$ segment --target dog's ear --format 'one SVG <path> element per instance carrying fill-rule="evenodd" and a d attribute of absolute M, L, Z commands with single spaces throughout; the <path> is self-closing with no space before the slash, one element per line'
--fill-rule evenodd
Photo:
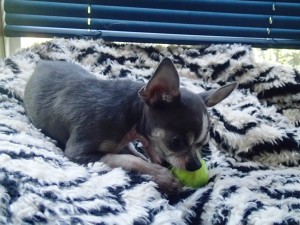
<path fill-rule="evenodd" d="M 217 89 L 213 89 L 202 93 L 200 93 L 200 95 L 202 98 L 207 107 L 211 107 L 217 104 L 223 100 L 231 94 L 237 86 L 237 82 L 233 82 L 233 83 L 228 84 L 221 87 Z"/>
<path fill-rule="evenodd" d="M 179 85 L 179 77 L 176 69 L 172 61 L 168 58 L 164 58 L 161 62 L 146 86 L 143 87 L 139 92 L 139 97 L 145 102 L 150 105 L 162 103 L 171 103 L 180 97 Z"/>

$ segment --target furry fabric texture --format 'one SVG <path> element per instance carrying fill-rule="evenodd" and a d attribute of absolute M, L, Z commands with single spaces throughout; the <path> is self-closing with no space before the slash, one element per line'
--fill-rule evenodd
<path fill-rule="evenodd" d="M 68 39 L 54 39 L 54 40 L 22 50 L 13 56 L 0 61 L 0 224 L 99 224 L 103 225 L 152 224 L 191 224 L 215 225 L 228 224 L 265 224 L 287 225 L 300 223 L 300 128 L 300 71 L 283 65 L 255 61 L 251 47 L 240 45 L 179 46 L 106 43 L 100 40 Z M 130 79 L 144 82 L 148 80 L 161 59 L 167 56 L 172 59 L 181 76 L 181 86 L 198 93 L 237 80 L 240 86 L 229 98 L 209 110 L 212 119 L 211 140 L 203 150 L 202 155 L 207 162 L 210 181 L 205 187 L 194 190 L 186 188 L 177 196 L 166 196 L 159 192 L 157 185 L 146 176 L 126 171 L 120 168 L 112 169 L 101 163 L 97 163 L 81 166 L 71 162 L 63 156 L 63 151 L 57 147 L 55 141 L 47 137 L 31 124 L 25 112 L 22 101 L 25 85 L 35 68 L 37 62 L 42 59 L 70 61 L 81 65 L 100 79 Z M 141 150 L 141 145 L 137 142 L 135 147 Z"/>

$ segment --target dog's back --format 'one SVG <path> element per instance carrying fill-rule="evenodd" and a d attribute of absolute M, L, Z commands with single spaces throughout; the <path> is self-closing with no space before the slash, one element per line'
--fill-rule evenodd
<path fill-rule="evenodd" d="M 134 112 L 130 113 L 130 117 L 127 118 L 126 124 L 122 123 L 121 117 L 118 109 L 125 108 L 129 104 L 133 104 L 138 100 L 137 95 L 137 91 L 141 88 L 142 84 L 127 80 L 99 80 L 81 67 L 72 63 L 56 61 L 41 61 L 37 66 L 25 89 L 24 102 L 27 114 L 33 123 L 45 133 L 59 142 L 63 148 L 68 139 L 73 128 L 82 126 L 86 134 L 95 135 L 107 136 L 111 135 L 111 129 L 105 129 L 105 134 L 94 132 L 102 125 L 110 121 L 110 123 L 117 123 L 120 130 L 126 132 L 132 125 L 130 120 L 136 117 Z"/>

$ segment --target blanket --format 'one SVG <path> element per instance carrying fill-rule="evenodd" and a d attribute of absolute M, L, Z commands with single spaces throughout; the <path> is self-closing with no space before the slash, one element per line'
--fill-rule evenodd
<path fill-rule="evenodd" d="M 21 50 L 12 56 L 0 61 L 0 224 L 97 224 L 106 225 L 185 224 L 224 225 L 246 224 L 283 225 L 300 224 L 300 128 L 300 71 L 288 66 L 255 60 L 251 46 L 237 44 L 188 46 L 115 43 L 110 43 L 100 40 L 78 39 L 63 39 L 59 38 Z M 226 100 L 209 110 L 212 122 L 210 142 L 202 149 L 202 157 L 206 160 L 209 171 L 209 183 L 204 187 L 197 189 L 184 188 L 178 195 L 168 196 L 160 192 L 156 184 L 147 176 L 124 170 L 120 168 L 112 169 L 99 162 L 82 166 L 69 161 L 55 141 L 46 136 L 29 121 L 23 106 L 23 96 L 26 83 L 33 72 L 38 61 L 42 59 L 69 61 L 80 65 L 100 79 L 128 79 L 144 82 L 148 80 L 160 61 L 163 57 L 171 57 L 181 77 L 181 86 L 196 93 L 218 87 L 228 82 L 237 81 L 240 86 Z M 137 141 L 135 147 L 141 151 L 143 146 Z"/>

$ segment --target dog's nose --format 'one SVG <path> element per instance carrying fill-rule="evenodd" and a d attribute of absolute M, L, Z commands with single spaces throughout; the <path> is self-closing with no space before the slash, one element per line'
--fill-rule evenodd
<path fill-rule="evenodd" d="M 200 169 L 202 166 L 201 162 L 200 161 L 200 160 L 192 158 L 192 159 L 189 160 L 186 165 L 186 170 L 189 171 L 194 171 Z"/>

